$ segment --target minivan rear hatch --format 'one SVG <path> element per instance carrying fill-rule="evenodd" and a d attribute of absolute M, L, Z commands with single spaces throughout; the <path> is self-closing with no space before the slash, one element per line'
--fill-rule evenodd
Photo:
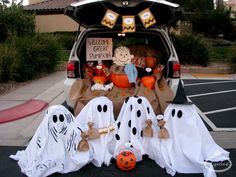
<path fill-rule="evenodd" d="M 87 28 L 91 26 L 98 26 L 96 27 L 102 26 L 101 22 L 105 14 L 108 9 L 113 11 L 119 14 L 115 27 L 122 25 L 122 16 L 126 15 L 130 15 L 135 17 L 136 26 L 142 26 L 142 23 L 138 15 L 142 10 L 149 9 L 155 18 L 156 20 L 156 26 L 161 26 L 170 24 L 177 20 L 181 14 L 181 10 L 178 4 L 173 3 L 163 0 L 80 0 L 73 3 L 65 9 L 65 14 L 67 15 L 84 27 Z"/>

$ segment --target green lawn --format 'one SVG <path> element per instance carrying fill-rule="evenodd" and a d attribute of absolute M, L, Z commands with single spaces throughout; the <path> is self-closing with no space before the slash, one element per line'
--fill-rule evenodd
<path fill-rule="evenodd" d="M 230 63 L 230 62 L 232 58 L 234 54 L 235 56 L 236 46 L 236 42 L 233 43 L 233 42 L 226 41 L 221 39 L 217 39 L 203 38 L 204 43 L 207 45 L 209 52 L 210 63 L 211 62 L 217 62 Z"/>
<path fill-rule="evenodd" d="M 215 61 L 220 62 L 224 62 L 229 63 L 234 53 L 235 50 L 236 52 L 236 47 L 234 46 L 211 46 L 207 49 L 209 49 L 209 54 L 210 62 L 214 62 Z"/>

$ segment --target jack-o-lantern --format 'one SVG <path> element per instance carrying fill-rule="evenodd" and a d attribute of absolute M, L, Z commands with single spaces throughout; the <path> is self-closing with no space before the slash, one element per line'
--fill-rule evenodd
<path fill-rule="evenodd" d="M 120 152 L 117 157 L 116 163 L 119 169 L 123 170 L 124 171 L 129 171 L 133 169 L 136 165 L 136 158 L 134 154 L 135 153 L 133 153 L 130 151 L 125 150 L 121 152 Z"/>
<path fill-rule="evenodd" d="M 145 60 L 145 67 L 149 68 L 153 68 L 152 69 L 156 67 L 157 63 L 157 58 L 155 57 L 146 57 Z"/>
<path fill-rule="evenodd" d="M 141 79 L 141 83 L 146 87 L 150 89 L 154 89 L 155 79 L 153 76 L 145 76 Z"/>

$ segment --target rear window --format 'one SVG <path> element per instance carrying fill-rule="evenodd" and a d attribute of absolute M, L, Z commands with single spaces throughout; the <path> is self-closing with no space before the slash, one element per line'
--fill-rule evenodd
<path fill-rule="evenodd" d="M 169 59 L 170 52 L 165 40 L 161 34 L 157 32 L 152 32 L 148 33 L 146 32 L 126 33 L 124 37 L 123 34 L 116 32 L 105 32 L 107 33 L 101 32 L 97 32 L 95 33 L 90 33 L 86 35 L 86 36 L 77 50 L 77 55 L 81 62 L 86 62 L 86 39 L 89 38 L 111 38 L 112 40 L 113 46 L 113 50 L 117 47 L 121 46 L 125 46 L 130 48 L 132 54 L 136 56 L 141 54 L 144 58 L 145 57 L 153 55 L 158 55 L 155 57 L 158 57 L 162 64 L 166 64 L 168 57 Z"/>
<path fill-rule="evenodd" d="M 103 56 L 107 58 L 104 62 L 103 60 L 102 62 L 109 66 L 112 65 L 112 56 L 115 53 L 113 52 L 117 47 L 121 46 L 125 46 L 129 48 L 131 53 L 132 54 L 136 57 L 144 58 L 149 57 L 155 57 L 157 58 L 159 62 L 157 63 L 166 66 L 168 60 L 170 56 L 170 51 L 166 42 L 162 34 L 156 31 L 154 32 L 139 32 L 122 34 L 122 33 L 110 31 L 109 32 L 105 31 L 101 31 L 103 32 L 93 32 L 86 35 L 78 47 L 76 52 L 81 64 L 80 66 L 82 66 L 88 62 L 89 60 L 88 58 L 87 41 L 93 39 L 107 39 L 112 42 L 112 55 L 107 56 Z M 97 64 L 98 61 L 92 61 L 96 64 Z"/>

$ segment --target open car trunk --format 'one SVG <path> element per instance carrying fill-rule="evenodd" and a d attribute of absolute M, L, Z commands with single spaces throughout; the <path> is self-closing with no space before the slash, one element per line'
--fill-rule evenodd
<path fill-rule="evenodd" d="M 177 18 L 181 15 L 181 10 L 178 4 L 173 3 L 163 0 L 134 0 L 130 1 L 114 0 L 81 0 L 81 1 L 73 3 L 65 9 L 65 14 L 73 19 L 84 27 L 95 26 L 101 26 L 101 22 L 107 9 L 109 9 L 119 14 L 119 16 L 116 23 L 116 27 L 122 25 L 122 15 L 135 15 L 135 22 L 137 27 L 142 25 L 142 23 L 138 16 L 139 13 L 145 9 L 149 8 L 155 18 L 157 22 L 155 25 L 160 26 L 167 25 L 175 22 Z"/>
<path fill-rule="evenodd" d="M 74 65 L 71 70 L 78 71 L 77 75 L 72 73 L 71 78 L 79 78 L 74 81 L 70 91 L 69 97 L 73 100 L 75 114 L 79 113 L 84 106 L 92 99 L 99 96 L 107 96 L 113 103 L 115 116 L 117 116 L 125 99 L 131 96 L 145 96 L 151 104 L 156 114 L 162 114 L 167 104 L 167 101 L 172 100 L 173 95 L 172 91 L 166 81 L 168 61 L 178 61 L 177 55 L 167 34 L 161 27 L 175 22 L 179 17 L 181 11 L 178 4 L 171 3 L 163 0 L 84 0 L 74 3 L 66 8 L 65 13 L 85 28 L 79 35 L 73 48 L 70 59 L 69 64 Z M 111 27 L 107 25 L 103 26 L 101 23 L 107 16 L 109 22 L 108 10 L 113 11 L 115 15 L 115 21 Z M 149 16 L 145 19 L 139 14 L 144 12 L 148 11 Z M 134 21 L 128 23 L 123 20 L 127 16 Z M 154 15 L 156 23 L 152 23 Z M 147 18 L 148 26 L 144 23 Z"/>
<path fill-rule="evenodd" d="M 114 115 L 117 117 L 124 101 L 127 97 L 134 96 L 145 96 L 151 104 L 156 114 L 162 114 L 167 104 L 166 101 L 172 100 L 172 92 L 165 81 L 165 74 L 167 62 L 171 55 L 171 49 L 164 37 L 161 30 L 139 30 L 134 33 L 129 33 L 122 37 L 117 35 L 118 31 L 112 30 L 104 30 L 99 28 L 99 29 L 86 33 L 85 40 L 80 45 L 75 52 L 76 52 L 80 62 L 82 76 L 74 82 L 70 92 L 70 97 L 75 99 L 74 113 L 77 115 L 88 102 L 94 98 L 100 96 L 106 96 L 111 100 L 114 106 Z M 126 46 L 128 48 L 133 56 L 131 62 L 137 70 L 137 77 L 135 76 L 136 81 L 130 83 L 127 76 L 130 74 L 125 73 L 125 66 L 117 65 L 114 62 L 115 55 L 117 48 Z M 99 44 L 90 44 L 91 41 L 97 41 L 112 40 L 112 48 L 115 49 L 114 54 L 107 52 L 104 53 L 109 54 L 108 60 L 102 60 L 102 64 L 101 66 L 98 62 L 100 58 L 99 52 L 92 51 L 90 47 L 95 46 Z M 152 71 L 147 72 L 146 68 L 152 68 Z M 92 58 L 97 60 L 87 60 Z M 99 65 L 102 69 L 97 69 Z M 149 83 L 151 84 L 145 84 L 145 82 Z"/>

